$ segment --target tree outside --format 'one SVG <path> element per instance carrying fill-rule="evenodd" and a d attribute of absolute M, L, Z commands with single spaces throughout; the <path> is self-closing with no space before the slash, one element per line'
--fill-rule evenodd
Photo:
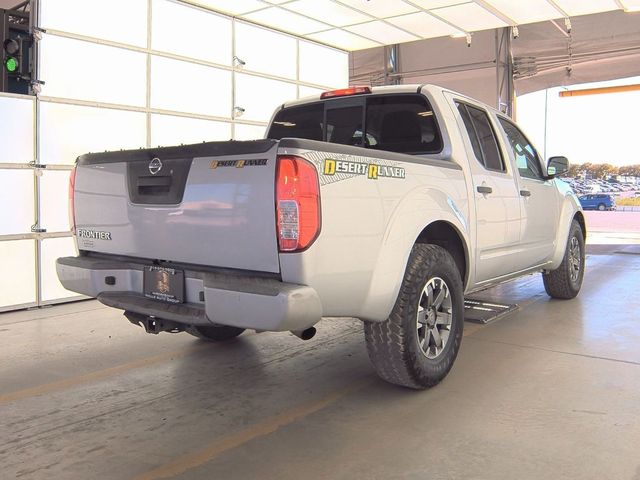
<path fill-rule="evenodd" d="M 640 164 L 636 165 L 631 165 L 618 167 L 607 163 L 601 164 L 595 164 L 587 162 L 583 164 L 571 164 L 569 169 L 568 176 L 573 177 L 578 177 L 585 173 L 591 178 L 603 179 L 612 176 L 629 176 L 640 177 Z"/>

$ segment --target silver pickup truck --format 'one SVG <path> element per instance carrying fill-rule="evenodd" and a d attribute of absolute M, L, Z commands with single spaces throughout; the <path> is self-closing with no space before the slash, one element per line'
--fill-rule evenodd
<path fill-rule="evenodd" d="M 461 94 L 428 84 L 386 87 L 352 87 L 286 103 L 275 112 L 264 140 L 212 142 L 185 146 L 90 154 L 79 157 L 69 185 L 78 256 L 57 259 L 57 273 L 66 289 L 96 298 L 106 305 L 124 310 L 126 318 L 151 333 L 184 331 L 211 341 L 229 340 L 249 328 L 259 331 L 291 331 L 305 340 L 313 336 L 321 317 L 356 317 L 363 321 L 368 353 L 379 376 L 390 382 L 415 389 L 433 386 L 446 376 L 455 360 L 462 338 L 465 295 L 525 274 L 542 272 L 546 292 L 554 298 L 571 299 L 579 293 L 584 273 L 586 227 L 578 200 L 567 184 L 554 177 L 568 171 L 567 158 L 553 156 L 545 167 L 533 145 L 510 118 Z"/>

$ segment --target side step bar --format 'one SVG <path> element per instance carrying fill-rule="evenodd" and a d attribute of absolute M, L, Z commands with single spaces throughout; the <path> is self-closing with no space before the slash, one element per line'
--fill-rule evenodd
<path fill-rule="evenodd" d="M 470 322 L 483 324 L 487 324 L 509 315 L 520 308 L 517 304 L 499 304 L 473 298 L 465 298 L 465 305 L 464 320 Z"/>

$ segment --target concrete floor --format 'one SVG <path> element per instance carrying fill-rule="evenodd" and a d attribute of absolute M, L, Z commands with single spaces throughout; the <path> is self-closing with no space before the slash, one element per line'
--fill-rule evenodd
<path fill-rule="evenodd" d="M 521 304 L 519 312 L 486 327 L 467 323 L 460 355 L 450 375 L 438 387 L 422 393 L 394 387 L 378 380 L 369 365 L 359 321 L 334 319 L 322 322 L 317 337 L 306 343 L 288 334 L 245 334 L 229 345 L 207 345 L 186 334 L 150 336 L 127 322 L 119 311 L 108 309 L 94 301 L 0 315 L 0 478 L 34 479 L 171 478 L 188 479 L 556 479 L 640 479 L 640 298 L 637 291 L 640 275 L 640 255 L 611 251 L 589 256 L 586 284 L 575 301 L 550 301 L 537 275 L 486 292 L 488 298 Z"/>

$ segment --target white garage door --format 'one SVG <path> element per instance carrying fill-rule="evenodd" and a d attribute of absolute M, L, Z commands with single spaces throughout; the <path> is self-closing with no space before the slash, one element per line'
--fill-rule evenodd
<path fill-rule="evenodd" d="M 0 201 L 4 211 L 0 219 L 0 258 L 3 267 L 0 277 L 0 311 L 67 301 L 78 297 L 62 288 L 55 275 L 55 258 L 75 254 L 68 221 L 68 177 L 76 157 L 86 152 L 221 140 L 261 138 L 273 111 L 281 102 L 348 85 L 348 53 L 172 0 L 93 0 L 89 9 L 86 0 L 41 0 L 39 25 L 47 31 L 40 43 L 40 77 L 45 83 L 38 98 L 0 94 L 0 186 Z"/>

